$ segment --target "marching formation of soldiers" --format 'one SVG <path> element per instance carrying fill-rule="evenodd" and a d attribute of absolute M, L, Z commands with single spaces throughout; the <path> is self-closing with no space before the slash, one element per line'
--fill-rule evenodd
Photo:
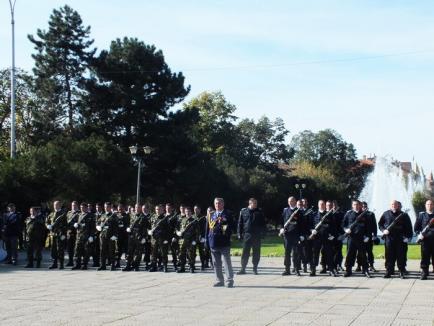
<path fill-rule="evenodd" d="M 50 240 L 52 263 L 50 269 L 62 269 L 66 266 L 86 270 L 92 257 L 93 266 L 101 270 L 109 268 L 113 271 L 120 268 L 124 271 L 139 270 L 142 260 L 145 264 L 145 269 L 151 272 L 160 271 L 168 272 L 169 252 L 174 270 L 180 273 L 187 271 L 195 272 L 196 254 L 198 250 L 202 271 L 213 265 L 217 280 L 216 286 L 224 286 L 222 267 L 223 262 L 228 287 L 233 287 L 233 275 L 230 257 L 230 235 L 236 231 L 239 240 L 243 242 L 240 275 L 245 274 L 250 254 L 252 250 L 253 273 L 258 275 L 258 266 L 260 258 L 261 240 L 267 231 L 265 217 L 255 198 L 249 199 L 249 205 L 240 211 L 237 226 L 230 212 L 224 208 L 223 198 L 215 198 L 214 207 L 209 207 L 205 216 L 199 206 L 190 207 L 181 205 L 178 213 L 172 204 L 156 205 L 152 212 L 148 204 L 125 208 L 121 203 L 115 207 L 110 203 L 97 204 L 94 210 L 91 204 L 72 202 L 70 211 L 63 210 L 59 201 L 54 202 L 52 212 L 45 218 L 37 207 L 30 208 L 30 215 L 25 221 L 28 268 L 41 267 L 42 252 L 48 236 Z M 369 210 L 367 204 L 356 199 L 352 201 L 352 209 L 343 214 L 335 201 L 319 200 L 317 208 L 309 207 L 306 199 L 298 200 L 291 196 L 282 214 L 283 226 L 278 234 L 283 238 L 285 251 L 283 276 L 294 274 L 301 276 L 301 271 L 315 277 L 321 264 L 319 273 L 337 277 L 342 270 L 344 277 L 351 277 L 354 268 L 369 278 L 375 271 L 373 245 L 381 243 L 377 233 L 379 229 L 385 248 L 385 279 L 395 274 L 395 264 L 398 269 L 399 277 L 404 278 L 408 273 L 406 269 L 408 244 L 416 232 L 417 240 L 421 245 L 421 279 L 426 280 L 429 274 L 429 267 L 434 259 L 434 203 L 430 199 L 426 203 L 426 211 L 419 214 L 413 228 L 410 218 L 397 200 L 392 201 L 390 209 L 384 212 L 377 223 L 374 213 Z M 17 218 L 14 205 L 10 204 L 5 221 L 8 256 L 6 260 L 11 263 L 16 263 L 17 255 L 14 222 Z M 342 250 L 342 242 L 347 242 L 347 253 L 344 261 Z M 121 267 L 121 256 L 125 256 L 126 266 Z M 64 263 L 65 253 L 68 260 Z"/>

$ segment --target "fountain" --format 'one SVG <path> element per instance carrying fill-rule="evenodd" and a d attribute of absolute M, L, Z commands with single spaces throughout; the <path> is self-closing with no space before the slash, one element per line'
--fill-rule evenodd
<path fill-rule="evenodd" d="M 383 212 L 389 209 L 391 201 L 395 199 L 402 203 L 403 210 L 409 209 L 408 213 L 414 226 L 416 214 L 412 204 L 412 200 L 414 192 L 424 190 L 425 179 L 423 175 L 417 171 L 410 169 L 405 172 L 399 162 L 393 160 L 389 157 L 376 157 L 374 170 L 368 176 L 364 187 L 359 197 L 359 199 L 368 203 L 370 210 L 374 210 L 378 222 Z"/>

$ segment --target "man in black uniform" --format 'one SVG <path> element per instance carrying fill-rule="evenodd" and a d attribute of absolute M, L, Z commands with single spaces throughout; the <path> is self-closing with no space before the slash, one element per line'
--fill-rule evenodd
<path fill-rule="evenodd" d="M 334 215 L 334 221 L 336 228 L 337 236 L 333 242 L 333 253 L 334 267 L 335 265 L 337 271 L 341 271 L 343 270 L 342 265 L 343 260 L 343 256 L 342 252 L 343 244 L 338 238 L 344 234 L 345 233 L 342 227 L 342 225 L 344 214 L 340 209 L 337 201 L 333 199 L 332 203 L 332 207 L 334 212 L 333 217 Z"/>
<path fill-rule="evenodd" d="M 368 270 L 368 266 L 366 258 L 365 242 L 369 235 L 369 221 L 366 216 L 366 212 L 362 211 L 360 200 L 352 200 L 352 209 L 345 214 L 342 224 L 342 226 L 348 239 L 348 243 L 347 256 L 345 262 L 346 271 L 343 277 L 348 277 L 352 275 L 352 269 L 356 260 L 357 252 L 360 253 L 362 269 L 365 276 L 369 278 L 370 274 Z"/>
<path fill-rule="evenodd" d="M 310 233 L 308 239 L 310 251 L 308 256 L 310 261 L 310 267 L 311 269 L 310 276 L 316 276 L 316 268 L 319 263 L 319 256 L 321 251 L 324 257 L 325 265 L 328 270 L 330 275 L 337 276 L 336 274 L 333 257 L 332 241 L 334 240 L 337 235 L 335 224 L 334 225 L 333 211 L 330 205 L 330 210 L 326 212 L 326 203 L 323 199 L 318 202 L 318 211 L 316 214 L 312 214 L 310 219 L 308 222 Z"/>
<path fill-rule="evenodd" d="M 143 251 L 143 260 L 145 264 L 145 270 L 149 270 L 150 266 L 151 258 L 151 249 L 152 251 L 151 242 L 151 238 L 146 232 L 145 236 L 146 242 L 145 240 Z M 143 219 L 144 219 L 148 230 L 150 227 L 151 219 L 151 215 L 149 206 L 148 204 L 144 204 L 143 206 L 142 204 L 142 209 Z"/>
<path fill-rule="evenodd" d="M 383 234 L 385 241 L 385 249 L 386 271 L 384 278 L 390 278 L 394 271 L 396 261 L 400 274 L 400 278 L 405 278 L 405 269 L 406 257 L 405 244 L 412 238 L 413 232 L 410 218 L 407 213 L 401 211 L 399 201 L 393 200 L 391 204 L 391 209 L 383 213 L 378 223 L 379 229 Z"/>
<path fill-rule="evenodd" d="M 194 216 L 198 224 L 199 234 L 199 241 L 197 245 L 201 262 L 201 270 L 205 270 L 205 268 L 209 268 L 209 264 L 210 254 L 205 245 L 206 239 L 205 240 L 206 226 L 207 221 L 206 216 L 201 216 L 201 209 L 199 205 L 195 205 L 194 208 Z"/>
<path fill-rule="evenodd" d="M 432 200 L 428 200 L 425 204 L 426 212 L 421 212 L 415 222 L 414 229 L 415 232 L 418 236 L 418 240 L 421 244 L 421 261 L 420 265 L 421 269 L 421 273 L 420 280 L 426 280 L 429 274 L 429 267 L 431 258 L 434 253 L 434 204 Z"/>
<path fill-rule="evenodd" d="M 258 275 L 258 264 L 260 259 L 261 239 L 262 235 L 265 233 L 266 227 L 265 217 L 261 209 L 257 208 L 257 200 L 254 198 L 250 198 L 248 207 L 241 210 L 238 221 L 237 235 L 239 240 L 243 240 L 243 249 L 241 259 L 241 270 L 236 274 L 241 275 L 246 273 L 246 267 L 248 263 L 251 249 L 252 251 L 253 274 Z"/>
<path fill-rule="evenodd" d="M 296 273 L 299 277 L 301 275 L 298 266 L 300 266 L 299 259 L 300 261 L 300 255 L 297 251 L 299 247 L 298 244 L 300 240 L 304 239 L 304 235 L 305 225 L 303 219 L 303 215 L 299 208 L 296 207 L 297 200 L 292 196 L 288 198 L 288 207 L 284 208 L 282 216 L 284 227 L 280 230 L 279 235 L 284 237 L 285 257 L 284 262 L 285 270 L 282 274 L 283 276 L 291 274 L 290 270 L 291 264 L 291 253 L 294 267 L 296 267 Z"/>
<path fill-rule="evenodd" d="M 377 224 L 375 214 L 371 211 L 369 211 L 367 202 L 362 202 L 362 210 L 367 211 L 366 216 L 368 218 L 370 227 L 369 228 L 369 235 L 367 239 L 365 239 L 365 245 L 367 257 L 367 260 L 370 270 L 374 272 L 378 272 L 377 271 L 374 266 L 374 257 L 373 250 L 374 242 L 378 242 L 377 233 Z M 361 271 L 361 259 L 358 253 L 357 261 L 358 265 L 356 271 Z"/>
<path fill-rule="evenodd" d="M 130 222 L 130 218 L 129 214 L 125 210 L 125 206 L 122 204 L 118 204 L 117 215 L 116 213 L 118 224 L 118 236 L 117 255 L 116 268 L 120 268 L 120 262 L 123 254 L 125 254 L 125 258 L 127 261 L 128 247 L 128 234 L 126 230 L 129 226 Z"/>

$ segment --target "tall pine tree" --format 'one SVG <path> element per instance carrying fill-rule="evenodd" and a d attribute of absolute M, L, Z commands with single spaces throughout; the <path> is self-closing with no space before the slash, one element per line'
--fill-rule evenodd
<path fill-rule="evenodd" d="M 29 40 L 34 44 L 37 53 L 32 55 L 35 61 L 34 73 L 36 78 L 36 90 L 44 101 L 44 106 L 39 114 L 39 123 L 41 131 L 52 132 L 66 127 L 72 132 L 79 117 L 77 115 L 84 90 L 84 75 L 88 67 L 89 62 L 96 50 L 90 48 L 94 42 L 89 38 L 90 26 L 85 27 L 79 14 L 69 6 L 66 5 L 58 10 L 54 10 L 50 17 L 48 31 L 37 29 L 37 37 L 28 34 Z"/>

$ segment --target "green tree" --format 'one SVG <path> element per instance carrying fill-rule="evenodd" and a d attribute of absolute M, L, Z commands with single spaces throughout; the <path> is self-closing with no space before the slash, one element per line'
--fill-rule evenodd
<path fill-rule="evenodd" d="M 85 73 L 96 49 L 90 49 L 94 41 L 89 38 L 90 26 L 85 27 L 79 14 L 69 6 L 65 5 L 58 10 L 54 9 L 50 17 L 48 31 L 38 29 L 36 35 L 38 36 L 28 35 L 29 40 L 34 44 L 36 52 L 32 56 L 35 61 L 34 73 L 36 78 L 36 89 L 39 95 L 45 102 L 38 115 L 39 127 L 41 131 L 41 138 L 47 128 L 50 133 L 60 125 L 67 125 L 71 132 L 77 123 L 79 109 L 84 90 Z"/>
<path fill-rule="evenodd" d="M 168 110 L 174 105 L 182 101 L 188 93 L 190 88 L 184 86 L 184 77 L 182 73 L 172 73 L 161 50 L 157 50 L 155 46 L 147 45 L 135 38 L 125 38 L 122 40 L 118 39 L 112 42 L 109 50 L 103 50 L 97 58 L 92 62 L 92 77 L 88 82 L 86 87 L 89 93 L 87 100 L 87 107 L 83 112 L 86 128 L 109 135 L 115 142 L 125 148 L 133 144 L 146 142 L 146 135 L 164 132 L 154 128 L 159 120 L 167 117 Z"/>
<path fill-rule="evenodd" d="M 422 212 L 425 211 L 425 202 L 429 199 L 430 199 L 428 195 L 421 191 L 416 191 L 413 195 L 412 200 L 412 204 L 416 213 Z"/>

